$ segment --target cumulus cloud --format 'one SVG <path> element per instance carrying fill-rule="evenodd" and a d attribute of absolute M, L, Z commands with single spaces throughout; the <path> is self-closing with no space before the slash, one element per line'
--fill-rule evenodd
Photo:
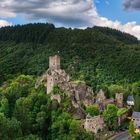
<path fill-rule="evenodd" d="M 0 20 L 0 27 L 9 26 L 13 24 L 5 20 Z"/>
<path fill-rule="evenodd" d="M 122 24 L 121 22 L 117 21 L 113 21 L 99 15 L 95 6 L 93 0 L 25 0 L 27 1 L 19 0 L 1 0 L 0 3 L 0 10 L 4 12 L 0 13 L 0 17 L 14 17 L 18 14 L 24 14 L 28 19 L 33 20 L 40 20 L 44 19 L 48 22 L 57 24 L 58 25 L 62 25 L 68 27 L 74 27 L 81 28 L 92 27 L 95 25 L 100 26 L 104 26 L 114 28 L 131 34 L 134 35 L 140 39 L 140 26 L 139 24 L 138 26 L 136 22 L 130 22 L 126 24 Z M 130 0 L 124 0 L 129 3 Z M 135 1 L 139 1 L 137 0 L 132 0 Z"/>
<path fill-rule="evenodd" d="M 19 0 L 3 0 L 1 1 L 0 2 L 0 9 L 6 8 L 4 14 L 5 15 L 10 16 L 14 16 L 14 14 L 19 13 L 25 14 L 25 16 L 29 19 L 45 19 L 50 22 L 66 25 L 66 26 L 79 27 L 88 26 L 90 21 L 89 21 L 91 17 L 90 14 L 92 13 L 93 16 L 97 16 L 96 8 L 92 5 L 92 0 L 49 0 L 25 0 L 27 1 Z"/>
<path fill-rule="evenodd" d="M 123 4 L 125 9 L 128 10 L 132 10 L 132 9 L 136 10 L 140 10 L 140 0 L 124 0 Z"/>

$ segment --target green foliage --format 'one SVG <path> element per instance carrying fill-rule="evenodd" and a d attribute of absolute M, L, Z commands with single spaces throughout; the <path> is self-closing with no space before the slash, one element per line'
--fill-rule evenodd
<path fill-rule="evenodd" d="M 126 108 L 120 108 L 122 109 L 118 109 L 117 116 L 120 116 L 128 112 L 128 109 Z"/>
<path fill-rule="evenodd" d="M 135 103 L 134 110 L 140 112 L 140 95 L 135 95 Z"/>
<path fill-rule="evenodd" d="M 23 137 L 18 138 L 15 140 L 43 140 L 41 138 L 35 135 L 30 134 L 30 135 Z"/>
<path fill-rule="evenodd" d="M 103 112 L 103 116 L 104 116 L 106 122 L 109 129 L 109 130 L 113 130 L 117 129 L 117 116 L 118 108 L 113 104 L 109 104 L 108 106 L 107 104 L 107 109 Z"/>
<path fill-rule="evenodd" d="M 133 137 L 135 133 L 135 131 L 134 124 L 132 120 L 131 121 L 129 127 L 129 132 Z"/>
<path fill-rule="evenodd" d="M 122 86 L 114 84 L 109 86 L 109 90 L 111 95 L 109 96 L 115 97 L 115 94 L 118 93 L 127 93 L 126 88 L 125 90 Z"/>
<path fill-rule="evenodd" d="M 91 133 L 87 133 L 81 126 L 79 121 L 75 120 L 72 118 L 72 114 L 69 113 L 69 109 L 72 106 L 69 98 L 62 99 L 62 104 L 59 104 L 55 101 L 50 101 L 50 96 L 46 94 L 45 90 L 42 86 L 37 89 L 35 89 L 35 79 L 31 76 L 19 75 L 18 77 L 14 78 L 14 79 L 4 83 L 4 84 L 0 89 L 0 139 L 3 140 L 39 140 L 54 139 L 63 140 L 67 139 L 80 140 L 78 139 L 84 140 L 88 139 L 86 140 L 94 139 L 94 137 Z M 53 91 L 63 95 L 64 93 L 59 89 L 61 88 L 55 87 Z"/>
<path fill-rule="evenodd" d="M 16 118 L 12 118 L 10 119 L 5 117 L 4 114 L 0 113 L 0 139 L 3 140 L 9 140 L 9 138 L 12 140 L 13 140 L 18 137 L 22 135 L 22 132 L 20 127 L 21 123 L 19 121 L 18 122 Z"/>
<path fill-rule="evenodd" d="M 8 116 L 9 108 L 9 104 L 7 98 L 2 98 L 0 104 L 0 111 L 2 114 L 3 112 L 5 116 Z"/>
<path fill-rule="evenodd" d="M 63 112 L 65 113 L 63 113 L 59 116 L 57 116 L 53 114 L 52 126 L 51 129 L 52 135 L 52 139 L 65 140 L 89 140 L 93 139 L 94 140 L 94 135 L 90 133 L 87 133 L 81 126 L 79 121 L 77 120 L 73 120 L 71 116 L 72 115 L 68 115 L 70 114 Z"/>
<path fill-rule="evenodd" d="M 52 94 L 57 94 L 61 95 L 62 99 L 63 98 L 65 97 L 65 92 L 57 85 L 55 85 L 53 89 Z"/>
<path fill-rule="evenodd" d="M 3 34 L 0 34 L 0 40 L 7 41 L 7 40 L 10 41 L 14 41 L 18 43 L 23 41 L 28 42 L 34 42 L 34 44 L 39 43 L 40 43 L 47 37 L 49 32 L 55 28 L 54 25 L 50 24 L 43 24 L 39 23 L 37 24 L 30 24 L 23 26 L 17 25 L 14 27 L 1 28 L 0 31 Z"/>
<path fill-rule="evenodd" d="M 135 137 L 133 140 L 140 140 L 140 135 L 138 135 L 136 136 Z"/>
<path fill-rule="evenodd" d="M 41 75 L 48 67 L 48 56 L 56 54 L 59 50 L 62 60 L 63 68 L 67 69 L 67 70 L 71 75 L 74 80 L 77 79 L 86 81 L 86 83 L 96 89 L 97 86 L 103 85 L 118 84 L 130 83 L 139 81 L 140 52 L 140 48 L 138 42 L 136 38 L 130 35 L 112 29 L 99 27 L 89 28 L 84 30 L 76 29 L 55 28 L 52 24 L 29 24 L 27 25 L 20 26 L 1 28 L 0 31 L 0 75 L 1 83 L 6 80 L 11 78 L 18 74 Z"/>
<path fill-rule="evenodd" d="M 140 71 L 140 45 L 138 40 L 134 37 L 128 34 L 115 30 L 107 28 L 100 27 L 96 27 L 85 29 L 86 30 L 74 29 L 56 28 L 51 24 L 28 24 L 28 25 L 0 28 L 0 84 L 7 80 L 11 79 L 20 74 L 26 74 L 32 75 L 39 76 L 48 69 L 48 57 L 57 53 L 60 52 L 62 68 L 63 68 L 69 73 L 72 78 L 72 80 L 77 82 L 81 81 L 85 81 L 88 85 L 92 87 L 94 91 L 98 91 L 100 87 L 105 90 L 106 96 L 108 98 L 114 96 L 114 93 L 119 91 L 125 93 L 125 101 L 128 94 L 134 94 L 135 96 L 140 93 L 139 85 L 140 81 L 139 75 Z M 17 96 L 19 95 L 18 90 L 19 86 L 16 80 L 12 88 L 17 88 Z M 140 103 L 136 102 L 136 111 L 140 110 Z M 24 87 L 21 94 L 25 94 L 28 87 Z M 11 104 L 9 110 L 14 106 Z M 10 89 L 12 93 L 12 89 Z"/>
<path fill-rule="evenodd" d="M 127 94 L 133 94 L 135 98 L 135 104 L 134 108 L 136 111 L 140 111 L 140 80 L 139 76 L 140 70 L 140 45 L 138 40 L 134 37 L 128 34 L 115 30 L 107 28 L 99 27 L 88 28 L 84 30 L 76 29 L 55 28 L 53 24 L 28 24 L 28 25 L 0 28 L 0 85 L 3 85 L 0 89 L 0 112 L 4 115 L 2 123 L 1 133 L 0 137 L 9 131 L 13 132 L 13 136 L 9 133 L 13 139 L 23 137 L 25 139 L 51 139 L 52 133 L 56 137 L 55 133 L 51 132 L 52 122 L 56 122 L 58 116 L 64 116 L 60 119 L 67 117 L 62 115 L 62 112 L 67 113 L 71 116 L 68 112 L 70 109 L 71 104 L 68 98 L 59 105 L 56 101 L 51 102 L 49 97 L 45 93 L 44 87 L 40 86 L 38 89 L 34 89 L 35 80 L 34 76 L 40 76 L 48 67 L 48 57 L 57 53 L 60 52 L 62 66 L 71 76 L 73 81 L 79 80 L 75 82 L 84 81 L 96 91 L 97 91 L 101 88 L 105 90 L 107 98 L 114 96 L 115 92 L 123 92 L 126 100 Z M 76 134 L 70 129 L 78 128 L 78 122 L 75 122 L 70 117 L 61 127 L 62 131 L 60 131 L 58 139 L 62 138 L 63 133 L 63 128 L 68 128 L 72 134 L 68 134 L 64 132 L 64 138 L 69 139 L 68 135 L 69 135 L 74 139 L 91 139 L 92 135 L 85 132 L 84 130 L 78 129 Z M 107 109 L 104 113 L 107 122 L 110 127 L 109 129 L 114 129 L 118 109 L 109 105 Z M 60 90 L 59 88 L 55 88 L 55 94 L 60 93 L 62 97 L 65 97 L 65 92 Z M 6 126 L 7 122 L 16 124 L 15 129 Z M 33 76 L 26 76 L 20 74 L 33 75 Z M 5 124 L 6 130 L 2 129 Z M 18 127 L 20 131 L 15 132 Z M 5 135 L 5 140 L 9 137 Z M 74 123 L 77 125 L 73 128 Z M 70 119 L 72 123 L 68 123 Z M 111 110 L 114 108 L 115 112 Z"/>
<path fill-rule="evenodd" d="M 132 93 L 135 95 L 140 95 L 140 81 L 138 82 L 133 83 L 131 87 L 132 89 Z"/>
<path fill-rule="evenodd" d="M 94 105 L 91 105 L 86 108 L 86 112 L 92 116 L 96 116 L 99 115 L 100 111 L 99 113 L 99 109 L 98 106 Z"/>
<path fill-rule="evenodd" d="M 129 44 L 138 43 L 138 40 L 136 38 L 129 34 L 118 31 L 120 30 L 115 30 L 107 27 L 101 28 L 103 27 L 95 27 L 95 29 L 101 32 L 106 34 L 107 35 L 112 38 L 112 37 L 116 36 L 114 37 L 119 40 Z"/>

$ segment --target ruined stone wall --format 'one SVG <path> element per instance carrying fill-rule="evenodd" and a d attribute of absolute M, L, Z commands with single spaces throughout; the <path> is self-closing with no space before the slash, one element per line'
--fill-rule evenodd
<path fill-rule="evenodd" d="M 54 77 L 50 75 L 47 75 L 47 94 L 49 94 L 52 90 L 55 84 L 56 84 L 55 81 Z"/>
<path fill-rule="evenodd" d="M 47 79 L 47 92 L 48 94 L 52 91 L 54 86 L 57 85 L 63 90 L 66 91 L 67 96 L 72 98 L 70 99 L 72 99 L 74 104 L 72 105 L 78 106 L 75 104 L 80 104 L 82 103 L 87 106 L 88 105 L 90 105 L 94 103 L 94 98 L 93 96 L 94 94 L 91 88 L 89 87 L 84 83 L 78 83 L 78 84 L 70 82 L 70 78 L 68 74 L 67 75 L 65 71 L 60 69 L 61 70 L 48 70 Z"/>
<path fill-rule="evenodd" d="M 123 93 L 116 93 L 115 100 L 116 98 L 116 105 L 119 107 L 123 107 Z"/>
<path fill-rule="evenodd" d="M 60 69 L 54 69 L 56 70 L 48 69 L 47 74 L 47 92 L 48 94 L 52 91 L 54 86 L 57 85 L 59 85 L 61 88 L 66 90 L 68 88 L 69 84 L 68 85 L 69 79 L 69 75 L 67 75 L 65 71 Z"/>
<path fill-rule="evenodd" d="M 105 124 L 104 123 L 103 117 L 99 116 L 91 117 L 92 116 L 87 116 L 86 121 L 85 119 L 84 127 L 86 130 L 87 131 L 92 132 L 96 134 L 98 131 L 103 129 Z"/>
<path fill-rule="evenodd" d="M 96 97 L 96 103 L 101 104 L 99 103 L 103 103 L 106 98 L 105 95 L 104 91 L 101 89 L 98 93 Z"/>

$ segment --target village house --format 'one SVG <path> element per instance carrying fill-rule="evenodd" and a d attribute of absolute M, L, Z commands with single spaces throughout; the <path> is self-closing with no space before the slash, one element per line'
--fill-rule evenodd
<path fill-rule="evenodd" d="M 132 117 L 134 123 L 135 131 L 135 132 L 140 134 L 140 112 L 133 112 Z"/>
<path fill-rule="evenodd" d="M 132 96 L 128 96 L 127 99 L 127 105 L 130 106 L 134 106 L 134 97 Z"/>
<path fill-rule="evenodd" d="M 87 131 L 92 132 L 96 134 L 100 131 L 102 131 L 105 126 L 104 120 L 102 116 L 101 118 L 100 114 L 99 116 L 95 116 L 93 117 L 88 114 L 86 117 L 85 124 L 84 122 L 84 127 L 86 130 Z"/>

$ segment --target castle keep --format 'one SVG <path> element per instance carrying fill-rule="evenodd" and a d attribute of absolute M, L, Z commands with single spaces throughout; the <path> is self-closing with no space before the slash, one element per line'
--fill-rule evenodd
<path fill-rule="evenodd" d="M 59 70 L 60 68 L 60 56 L 56 55 L 54 56 L 50 56 L 49 59 L 49 69 L 54 69 L 55 71 L 55 69 Z"/>
<path fill-rule="evenodd" d="M 60 68 L 60 56 L 57 55 L 49 57 L 49 69 L 47 71 L 47 94 L 49 94 L 53 89 L 55 85 L 61 85 L 66 83 L 69 82 L 69 75 L 67 75 L 65 71 Z"/>

